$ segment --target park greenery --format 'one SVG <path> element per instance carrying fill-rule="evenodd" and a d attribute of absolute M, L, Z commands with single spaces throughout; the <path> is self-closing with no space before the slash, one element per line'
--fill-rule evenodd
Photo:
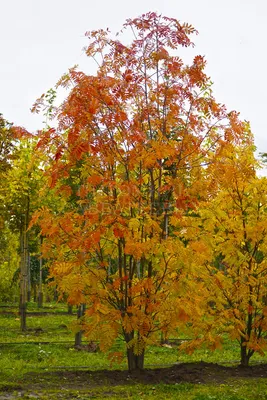
<path fill-rule="evenodd" d="M 248 122 L 240 120 L 238 112 L 228 110 L 214 99 L 211 80 L 205 73 L 206 60 L 198 55 L 187 66 L 179 56 L 179 48 L 194 46 L 190 36 L 197 33 L 192 26 L 154 13 L 149 13 L 127 21 L 116 38 L 107 30 L 87 32 L 88 44 L 85 49 L 86 55 L 95 61 L 97 67 L 95 75 L 88 75 L 74 67 L 64 74 L 55 87 L 39 98 L 33 106 L 33 112 L 42 112 L 45 118 L 44 126 L 36 133 L 30 133 L 0 117 L 0 297 L 5 313 L 0 318 L 7 335 L 1 330 L 1 362 L 9 366 L 3 376 L 6 387 L 10 377 L 14 375 L 10 388 L 16 390 L 17 381 L 28 373 L 61 367 L 81 369 L 82 364 L 92 369 L 128 370 L 133 373 L 153 365 L 200 361 L 221 362 L 248 367 L 250 360 L 265 360 L 267 345 L 267 179 L 259 176 L 260 162 L 256 159 L 253 135 Z M 169 398 L 206 399 L 231 399 L 252 398 L 245 379 L 237 392 L 222 380 L 217 393 L 209 380 L 205 388 L 195 389 L 196 382 L 189 381 L 170 388 L 163 383 L 156 386 L 140 384 L 136 389 L 119 386 L 108 396 L 140 398 L 164 398 L 165 391 L 170 391 Z M 56 106 L 56 92 L 63 87 L 67 89 L 66 99 Z M 95 397 L 103 398 L 103 390 L 94 386 Z M 125 33 L 133 35 L 130 43 L 123 42 Z M 173 338 L 180 338 L 175 346 L 171 346 Z M 72 312 L 77 309 L 78 319 Z"/>

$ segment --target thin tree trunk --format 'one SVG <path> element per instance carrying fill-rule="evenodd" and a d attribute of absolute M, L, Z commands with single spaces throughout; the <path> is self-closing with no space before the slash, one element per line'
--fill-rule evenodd
<path fill-rule="evenodd" d="M 245 345 L 244 346 L 245 340 L 243 337 L 241 340 L 240 347 L 241 357 L 241 361 L 240 365 L 244 367 L 247 367 L 249 364 L 250 359 L 254 353 L 256 351 L 252 349 L 248 349 Z"/>
<path fill-rule="evenodd" d="M 35 303 L 36 303 L 38 299 L 37 298 L 37 287 L 36 283 L 33 283 L 32 287 L 33 285 L 33 298 Z"/>
<path fill-rule="evenodd" d="M 241 366 L 247 367 L 249 364 L 249 360 L 250 358 L 248 353 L 246 347 L 241 345 Z"/>
<path fill-rule="evenodd" d="M 58 295 L 56 287 L 54 290 L 53 299 L 55 301 L 59 300 L 58 299 Z"/>
<path fill-rule="evenodd" d="M 31 300 L 31 277 L 30 260 L 30 256 L 27 248 L 27 254 L 28 252 L 27 257 L 27 301 L 30 302 Z"/>
<path fill-rule="evenodd" d="M 73 307 L 72 305 L 68 304 L 68 312 L 66 312 L 70 315 L 72 315 Z"/>
<path fill-rule="evenodd" d="M 82 344 L 82 335 L 83 331 L 81 330 L 75 334 L 75 347 L 77 346 L 81 346 Z M 85 313 L 85 304 L 81 304 L 78 306 L 77 313 L 77 319 L 79 320 Z"/>
<path fill-rule="evenodd" d="M 39 270 L 39 282 L 38 299 L 38 308 L 44 307 L 43 306 L 43 292 L 42 279 L 42 275 L 43 261 L 42 254 L 40 255 Z M 40 239 L 40 245 L 42 245 L 42 236 Z"/>
<path fill-rule="evenodd" d="M 27 196 L 26 203 L 24 219 L 22 217 L 21 223 L 20 242 L 21 246 L 20 275 L 20 307 L 19 305 L 20 321 L 21 331 L 26 331 L 26 318 L 27 300 L 28 266 L 28 235 L 27 231 L 29 215 L 29 199 Z"/>

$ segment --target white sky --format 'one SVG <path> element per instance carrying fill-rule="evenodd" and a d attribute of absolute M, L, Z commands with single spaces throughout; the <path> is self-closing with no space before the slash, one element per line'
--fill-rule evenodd
<path fill-rule="evenodd" d="M 75 64 L 79 64 L 83 70 L 90 73 L 90 64 L 86 64 L 86 58 L 81 49 L 87 43 L 83 33 L 89 30 L 109 27 L 115 32 L 119 30 L 126 18 L 132 18 L 149 11 L 155 11 L 191 24 L 200 32 L 194 39 L 196 46 L 193 52 L 186 50 L 190 56 L 194 54 L 205 55 L 208 62 L 206 71 L 214 83 L 213 89 L 217 101 L 226 104 L 229 110 L 234 109 L 241 112 L 241 117 L 251 122 L 258 151 L 267 151 L 266 119 L 267 113 L 267 100 L 266 96 L 267 84 L 267 48 L 266 44 L 267 34 L 267 0 L 100 0 L 0 0 L 0 111 L 9 121 L 33 131 L 41 128 L 43 117 L 30 114 L 30 108 L 37 97 L 54 85 L 62 74 Z"/>

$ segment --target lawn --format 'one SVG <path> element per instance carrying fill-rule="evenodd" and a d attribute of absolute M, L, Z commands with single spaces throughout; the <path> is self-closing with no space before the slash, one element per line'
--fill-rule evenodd
<path fill-rule="evenodd" d="M 47 305 L 41 310 L 30 304 L 27 320 L 28 331 L 22 334 L 19 329 L 20 322 L 14 306 L 0 308 L 0 399 L 32 398 L 45 399 L 86 399 L 90 398 L 127 399 L 173 399 L 204 400 L 213 399 L 244 400 L 267 399 L 267 367 L 262 363 L 267 363 L 267 357 L 254 356 L 252 360 L 252 367 L 243 369 L 238 367 L 239 351 L 237 344 L 232 342 L 226 342 L 223 350 L 210 351 L 206 349 L 199 350 L 190 356 L 180 351 L 178 346 L 171 347 L 151 346 L 146 350 L 145 371 L 139 374 L 128 374 L 126 362 L 111 365 L 106 355 L 99 352 L 89 352 L 86 348 L 78 351 L 74 347 L 74 335 L 70 328 L 72 322 L 76 319 L 75 314 L 68 315 L 66 305 Z M 123 350 L 123 343 L 117 341 L 116 348 Z"/>

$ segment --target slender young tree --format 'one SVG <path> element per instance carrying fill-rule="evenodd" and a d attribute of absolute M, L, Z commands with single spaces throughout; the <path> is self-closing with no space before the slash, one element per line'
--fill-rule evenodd
<path fill-rule="evenodd" d="M 38 157 L 34 151 L 35 144 L 33 138 L 27 137 L 21 137 L 16 149 L 17 153 L 17 158 L 13 161 L 12 166 L 7 172 L 5 176 L 5 187 L 3 191 L 3 202 L 5 209 L 5 217 L 10 226 L 13 231 L 18 231 L 20 236 L 20 305 L 21 329 L 26 331 L 26 307 L 30 294 L 29 278 L 30 254 L 30 245 L 36 238 L 36 231 L 29 232 L 29 223 L 32 214 L 35 209 L 40 206 L 38 192 L 43 175 L 39 167 L 42 160 L 41 153 Z"/>
<path fill-rule="evenodd" d="M 64 208 L 56 214 L 48 208 L 37 211 L 31 223 L 39 222 L 44 240 L 43 255 L 51 258 L 51 275 L 56 280 L 60 292 L 68 293 L 70 303 L 87 305 L 83 329 L 88 337 L 100 339 L 101 350 L 108 350 L 119 335 L 125 340 L 129 370 L 143 369 L 145 348 L 161 330 L 166 335 L 187 317 L 181 297 L 173 294 L 179 277 L 186 266 L 185 245 L 175 229 L 175 224 L 188 210 L 196 207 L 201 191 L 205 190 L 204 166 L 212 163 L 219 149 L 227 142 L 238 143 L 243 136 L 244 126 L 235 112 L 228 113 L 224 107 L 216 102 L 211 91 L 211 82 L 204 72 L 205 62 L 204 57 L 196 56 L 191 65 L 184 65 L 179 55 L 179 48 L 193 45 L 189 36 L 197 31 L 191 26 L 155 13 L 149 13 L 137 18 L 127 20 L 123 29 L 132 32 L 132 43 L 125 45 L 119 38 L 113 39 L 109 31 L 100 30 L 86 33 L 89 43 L 85 50 L 86 54 L 97 62 L 97 71 L 94 76 L 72 69 L 59 80 L 58 86 L 72 87 L 69 95 L 57 110 L 58 127 L 42 133 L 38 146 L 55 158 L 48 173 L 52 190 L 67 201 Z M 35 103 L 34 110 L 39 111 L 44 103 L 45 95 Z"/>
<path fill-rule="evenodd" d="M 238 341 L 240 348 L 240 361 L 242 366 L 247 366 L 252 355 L 257 352 L 264 356 L 267 346 L 266 336 L 267 324 L 267 273 L 266 262 L 267 242 L 266 238 L 267 222 L 267 179 L 256 177 L 256 170 L 257 164 L 253 155 L 253 146 L 242 146 L 238 149 L 228 145 L 221 153 L 217 160 L 217 165 L 213 165 L 211 170 L 212 180 L 216 182 L 216 190 L 213 184 L 213 195 L 200 205 L 197 215 L 187 219 L 189 228 L 186 234 L 194 261 L 198 263 L 198 279 L 201 279 L 202 289 L 202 295 L 205 300 L 203 305 L 206 318 L 196 322 L 195 326 L 199 339 L 198 344 L 209 341 L 216 347 L 221 345 L 223 334 L 227 334 L 230 339 Z M 186 347 L 193 349 L 196 343 L 193 342 Z"/>
<path fill-rule="evenodd" d="M 5 120 L 1 113 L 0 116 L 0 258 L 1 280 L 1 290 L 3 298 L 4 298 L 10 294 L 11 290 L 12 277 L 18 267 L 18 257 L 16 253 L 16 249 L 19 245 L 18 235 L 17 232 L 13 232 L 13 229 L 8 208 L 6 206 L 6 197 L 9 184 L 8 179 L 8 175 L 14 162 L 18 157 L 18 153 L 17 148 L 18 144 L 18 140 L 11 123 Z"/>

